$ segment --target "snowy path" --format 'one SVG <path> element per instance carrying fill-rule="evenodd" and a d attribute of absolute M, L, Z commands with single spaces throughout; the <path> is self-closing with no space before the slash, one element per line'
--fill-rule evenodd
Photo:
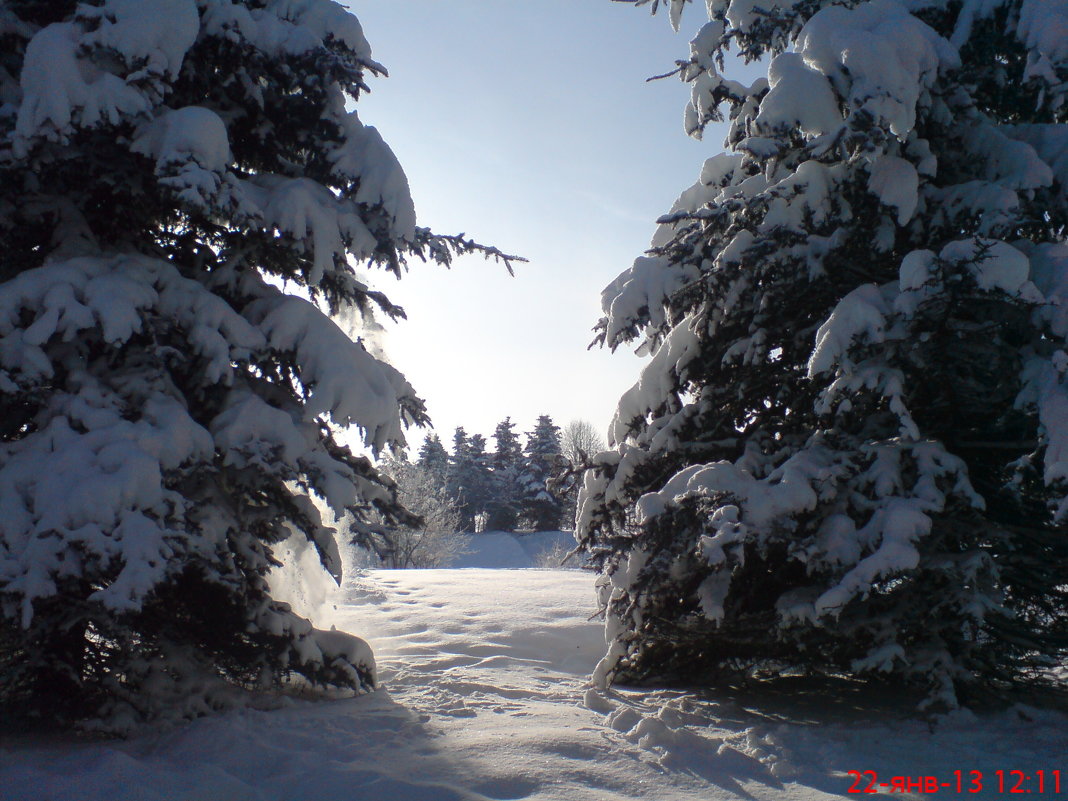
<path fill-rule="evenodd" d="M 756 697 L 704 697 L 678 691 L 596 693 L 585 688 L 586 677 L 604 649 L 600 625 L 592 621 L 592 575 L 571 571 L 477 570 L 373 571 L 357 577 L 347 588 L 334 623 L 369 639 L 378 657 L 383 688 L 371 696 L 325 703 L 295 702 L 278 711 L 243 711 L 196 722 L 184 728 L 120 743 L 12 743 L 0 748 L 0 800 L 5 801 L 158 801 L 176 799 L 283 801 L 451 801 L 455 799 L 663 799 L 667 801 L 849 798 L 847 770 L 877 770 L 882 781 L 893 775 L 936 775 L 948 782 L 954 770 L 982 770 L 988 778 L 984 790 L 967 798 L 1005 798 L 993 782 L 994 770 L 1062 770 L 1068 782 L 1068 717 L 1053 712 L 1013 711 L 979 719 L 963 712 L 933 732 L 889 703 L 858 695 L 816 693 L 801 683 Z"/>

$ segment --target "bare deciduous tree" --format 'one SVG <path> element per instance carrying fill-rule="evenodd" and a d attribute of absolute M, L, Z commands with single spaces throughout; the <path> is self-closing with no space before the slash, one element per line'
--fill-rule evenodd
<path fill-rule="evenodd" d="M 563 455 L 574 465 L 579 465 L 584 461 L 583 456 L 590 458 L 606 448 L 605 439 L 593 424 L 586 420 L 575 419 L 565 425 L 561 432 L 561 446 Z"/>

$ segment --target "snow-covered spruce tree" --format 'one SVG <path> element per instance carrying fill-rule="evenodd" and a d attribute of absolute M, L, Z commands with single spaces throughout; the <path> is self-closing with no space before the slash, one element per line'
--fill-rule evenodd
<path fill-rule="evenodd" d="M 1068 608 L 1064 572 L 1068 559 L 1068 248 L 1064 243 L 1068 209 L 1068 4 L 1045 0 L 780 1 L 765 9 L 747 0 L 709 0 L 709 18 L 677 69 L 693 89 L 685 125 L 694 136 L 728 109 L 728 153 L 711 158 L 657 230 L 650 251 L 604 290 L 600 339 L 610 347 L 637 342 L 651 356 L 637 384 L 622 397 L 611 433 L 614 445 L 586 475 L 576 536 L 603 570 L 601 589 L 611 646 L 596 675 L 602 681 L 704 680 L 729 671 L 786 665 L 859 674 L 881 673 L 927 684 L 928 700 L 954 705 L 964 692 L 1034 677 L 1068 649 Z M 720 74 L 727 46 L 768 64 L 768 78 L 747 87 Z M 671 16 L 676 25 L 685 0 L 672 0 Z"/>
<path fill-rule="evenodd" d="M 436 485 L 444 487 L 445 479 L 448 469 L 448 453 L 437 434 L 432 433 L 427 435 L 419 451 L 418 465 L 430 473 Z"/>
<path fill-rule="evenodd" d="M 201 712 L 218 700 L 213 690 L 224 685 L 268 686 L 293 671 L 319 684 L 366 691 L 375 683 L 372 653 L 355 636 L 318 630 L 271 597 L 267 581 L 275 544 L 295 533 L 313 542 L 326 569 L 340 577 L 338 549 L 310 496 L 319 496 L 338 517 L 350 512 L 358 533 L 372 508 L 389 520 L 405 518 L 390 482 L 338 440 L 339 430 L 355 425 L 371 452 L 403 444 L 403 426 L 425 420 L 423 405 L 403 377 L 344 334 L 327 312 L 402 313 L 355 275 L 350 258 L 402 273 L 406 254 L 447 262 L 451 250 L 478 247 L 417 228 L 406 179 L 390 149 L 345 104 L 363 91 L 365 75 L 384 71 L 373 60 L 357 19 L 331 0 L 51 0 L 1 0 L 0 5 L 0 695 L 0 705 L 65 717 L 109 715 L 116 720 Z"/>
<path fill-rule="evenodd" d="M 473 531 L 480 532 L 485 530 L 489 507 L 493 499 L 493 486 L 491 466 L 491 455 L 487 453 L 485 437 L 479 433 L 469 437 L 467 475 L 464 481 L 467 491 L 469 511 L 473 518 Z"/>
<path fill-rule="evenodd" d="M 491 461 L 492 477 L 492 495 L 487 509 L 488 515 L 487 530 L 514 531 L 518 524 L 521 502 L 521 495 L 519 481 L 523 460 L 522 447 L 509 417 L 497 424 L 494 434 L 495 448 Z"/>
<path fill-rule="evenodd" d="M 446 485 L 447 493 L 455 502 L 460 514 L 460 530 L 469 532 L 474 530 L 474 514 L 468 501 L 470 474 L 469 468 L 471 463 L 469 437 L 466 431 L 461 425 L 454 430 L 452 452 L 449 456 L 448 468 L 446 475 Z"/>
<path fill-rule="evenodd" d="M 534 430 L 528 433 L 525 457 L 519 479 L 521 494 L 521 518 L 526 526 L 536 531 L 554 530 L 560 526 L 564 508 L 563 498 L 551 484 L 551 480 L 565 467 L 565 460 L 561 452 L 560 430 L 548 415 L 542 415 L 537 418 Z"/>

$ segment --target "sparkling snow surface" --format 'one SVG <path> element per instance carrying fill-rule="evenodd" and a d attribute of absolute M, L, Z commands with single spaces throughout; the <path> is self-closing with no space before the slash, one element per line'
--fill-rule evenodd
<path fill-rule="evenodd" d="M 1023 707 L 979 718 L 964 712 L 943 720 L 932 734 L 926 723 L 907 717 L 907 705 L 840 685 L 832 692 L 801 680 L 782 686 L 717 694 L 667 690 L 599 692 L 588 688 L 587 677 L 604 651 L 603 626 L 591 620 L 594 576 L 581 571 L 467 569 L 364 572 L 346 583 L 335 624 L 367 638 L 376 651 L 383 688 L 370 696 L 327 702 L 292 701 L 275 711 L 240 711 L 124 742 L 63 742 L 9 738 L 0 749 L 0 797 L 7 801 L 120 801 L 170 799 L 303 801 L 501 799 L 816 799 L 848 797 L 849 770 L 876 770 L 882 782 L 895 775 L 935 775 L 950 782 L 953 770 L 982 770 L 987 777 L 986 790 L 967 797 L 999 799 L 993 770 L 1064 770 L 1063 754 L 1068 753 L 1068 716 Z"/>

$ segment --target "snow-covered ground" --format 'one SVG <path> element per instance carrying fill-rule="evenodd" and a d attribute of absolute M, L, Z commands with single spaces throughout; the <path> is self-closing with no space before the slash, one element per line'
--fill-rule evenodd
<path fill-rule="evenodd" d="M 802 799 L 850 797 L 851 771 L 877 770 L 879 783 L 897 776 L 932 776 L 952 784 L 955 770 L 963 771 L 965 792 L 971 787 L 971 770 L 983 771 L 984 789 L 968 798 L 1000 799 L 995 771 L 1025 770 L 1034 789 L 1035 770 L 1062 772 L 1061 797 L 1068 797 L 1068 715 L 1023 707 L 977 716 L 959 712 L 933 727 L 911 716 L 906 702 L 847 685 L 821 685 L 803 680 L 727 693 L 589 689 L 586 679 L 604 649 L 601 625 L 593 619 L 593 575 L 578 570 L 477 569 L 365 571 L 347 582 L 334 614 L 336 626 L 366 636 L 377 653 L 382 689 L 365 697 L 323 702 L 292 700 L 274 711 L 243 710 L 126 741 L 83 742 L 10 738 L 0 748 L 0 799 L 7 801 L 257 800 L 286 801 L 513 799 Z M 957 796 L 956 787 L 942 788 L 939 795 Z"/>
<path fill-rule="evenodd" d="M 466 551 L 446 566 L 456 568 L 505 568 L 560 567 L 559 562 L 576 546 L 572 531 L 551 531 L 517 534 L 495 531 L 468 536 Z M 577 567 L 577 558 L 573 558 L 568 565 Z"/>

